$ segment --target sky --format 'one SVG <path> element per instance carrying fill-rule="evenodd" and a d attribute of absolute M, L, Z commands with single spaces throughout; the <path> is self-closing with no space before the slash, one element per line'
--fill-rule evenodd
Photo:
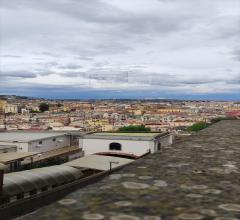
<path fill-rule="evenodd" d="M 7 94 L 24 95 L 33 97 L 82 99 L 97 98 L 139 98 L 143 99 L 154 98 L 162 99 L 166 98 L 189 99 L 213 99 L 240 100 L 240 0 L 77 0 L 0 0 L 0 94 Z"/>

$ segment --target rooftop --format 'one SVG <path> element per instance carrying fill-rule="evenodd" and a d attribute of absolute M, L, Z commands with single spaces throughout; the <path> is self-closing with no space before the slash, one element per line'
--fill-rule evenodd
<path fill-rule="evenodd" d="M 26 157 L 30 157 L 38 154 L 38 152 L 9 152 L 7 153 L 1 153 L 0 156 L 0 163 L 7 164 L 5 163 L 10 163 L 10 162 L 26 158 Z"/>
<path fill-rule="evenodd" d="M 38 140 L 43 139 L 60 136 L 64 135 L 67 133 L 53 132 L 33 132 L 25 131 L 27 132 L 21 131 L 12 131 L 8 132 L 0 132 L 0 142 L 26 142 Z"/>
<path fill-rule="evenodd" d="M 134 162 L 115 173 L 96 183 L 80 189 L 68 195 L 60 200 L 20 219 L 26 220 L 55 219 L 109 219 L 114 220 L 127 219 L 131 220 L 146 219 L 155 219 L 174 220 L 181 219 L 196 220 L 200 219 L 207 220 L 224 220 L 229 219 L 234 220 L 239 219 L 240 215 L 240 145 L 240 121 L 223 121 L 207 128 L 192 136 L 187 137 L 186 141 L 178 143 L 162 150 L 162 152 L 150 155 Z"/>
<path fill-rule="evenodd" d="M 46 167 L 29 170 L 5 174 L 4 178 L 3 191 L 3 196 L 13 196 L 17 194 L 28 192 L 32 190 L 38 189 L 47 185 L 47 186 L 51 186 L 57 183 L 57 184 L 64 183 L 67 179 L 69 182 L 75 180 L 75 178 L 79 178 L 84 175 L 76 169 L 73 168 L 68 166 L 55 165 L 55 166 Z"/>
<path fill-rule="evenodd" d="M 147 137 L 154 137 L 159 135 L 162 133 L 154 133 L 150 132 L 148 133 L 141 133 L 125 132 L 126 133 L 118 132 L 114 133 L 113 131 L 113 133 L 109 132 L 102 132 L 100 133 L 94 133 L 94 135 L 99 135 L 103 136 L 101 135 L 112 136 L 129 136 L 144 137 L 142 136 Z"/>
<path fill-rule="evenodd" d="M 123 132 L 100 132 L 102 133 L 97 133 L 89 134 L 85 135 L 84 138 L 89 139 L 111 139 L 134 140 L 142 140 L 147 141 L 152 140 L 160 136 L 163 136 L 167 134 L 168 133 L 155 133 L 151 132 L 147 133 L 141 133 L 127 132 L 121 133 Z"/>
<path fill-rule="evenodd" d="M 97 170 L 105 170 L 105 171 L 109 170 L 110 166 L 110 162 L 114 162 L 112 164 L 112 168 L 113 168 L 125 165 L 134 161 L 134 160 L 122 158 L 115 157 L 109 156 L 91 155 L 89 155 L 66 163 L 63 165 L 79 168 L 89 168 Z"/>

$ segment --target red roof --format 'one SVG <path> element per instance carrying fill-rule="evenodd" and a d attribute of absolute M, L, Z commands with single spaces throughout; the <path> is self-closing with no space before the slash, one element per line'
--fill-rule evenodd
<path fill-rule="evenodd" d="M 227 115 L 231 116 L 236 117 L 240 116 L 240 111 L 230 111 L 232 112 L 227 112 Z"/>

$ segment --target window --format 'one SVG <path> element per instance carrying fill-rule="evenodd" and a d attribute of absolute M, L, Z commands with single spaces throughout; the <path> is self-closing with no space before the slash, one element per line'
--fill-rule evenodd
<path fill-rule="evenodd" d="M 121 144 L 120 143 L 112 142 L 114 143 L 110 143 L 109 148 L 109 150 L 117 150 L 121 151 Z"/>
<path fill-rule="evenodd" d="M 42 141 L 39 141 L 38 144 L 42 144 Z"/>

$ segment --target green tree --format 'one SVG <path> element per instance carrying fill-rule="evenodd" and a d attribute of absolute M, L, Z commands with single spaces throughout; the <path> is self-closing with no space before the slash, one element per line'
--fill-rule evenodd
<path fill-rule="evenodd" d="M 196 123 L 191 126 L 187 129 L 189 132 L 196 132 L 201 130 L 209 126 L 209 124 L 205 122 L 200 122 Z"/>
<path fill-rule="evenodd" d="M 151 130 L 150 128 L 146 127 L 143 125 L 132 125 L 128 126 L 125 126 L 121 128 L 120 127 L 118 131 L 121 132 L 150 132 Z"/>
<path fill-rule="evenodd" d="M 44 112 L 49 110 L 49 104 L 44 102 L 39 104 L 39 108 L 40 112 Z"/>

